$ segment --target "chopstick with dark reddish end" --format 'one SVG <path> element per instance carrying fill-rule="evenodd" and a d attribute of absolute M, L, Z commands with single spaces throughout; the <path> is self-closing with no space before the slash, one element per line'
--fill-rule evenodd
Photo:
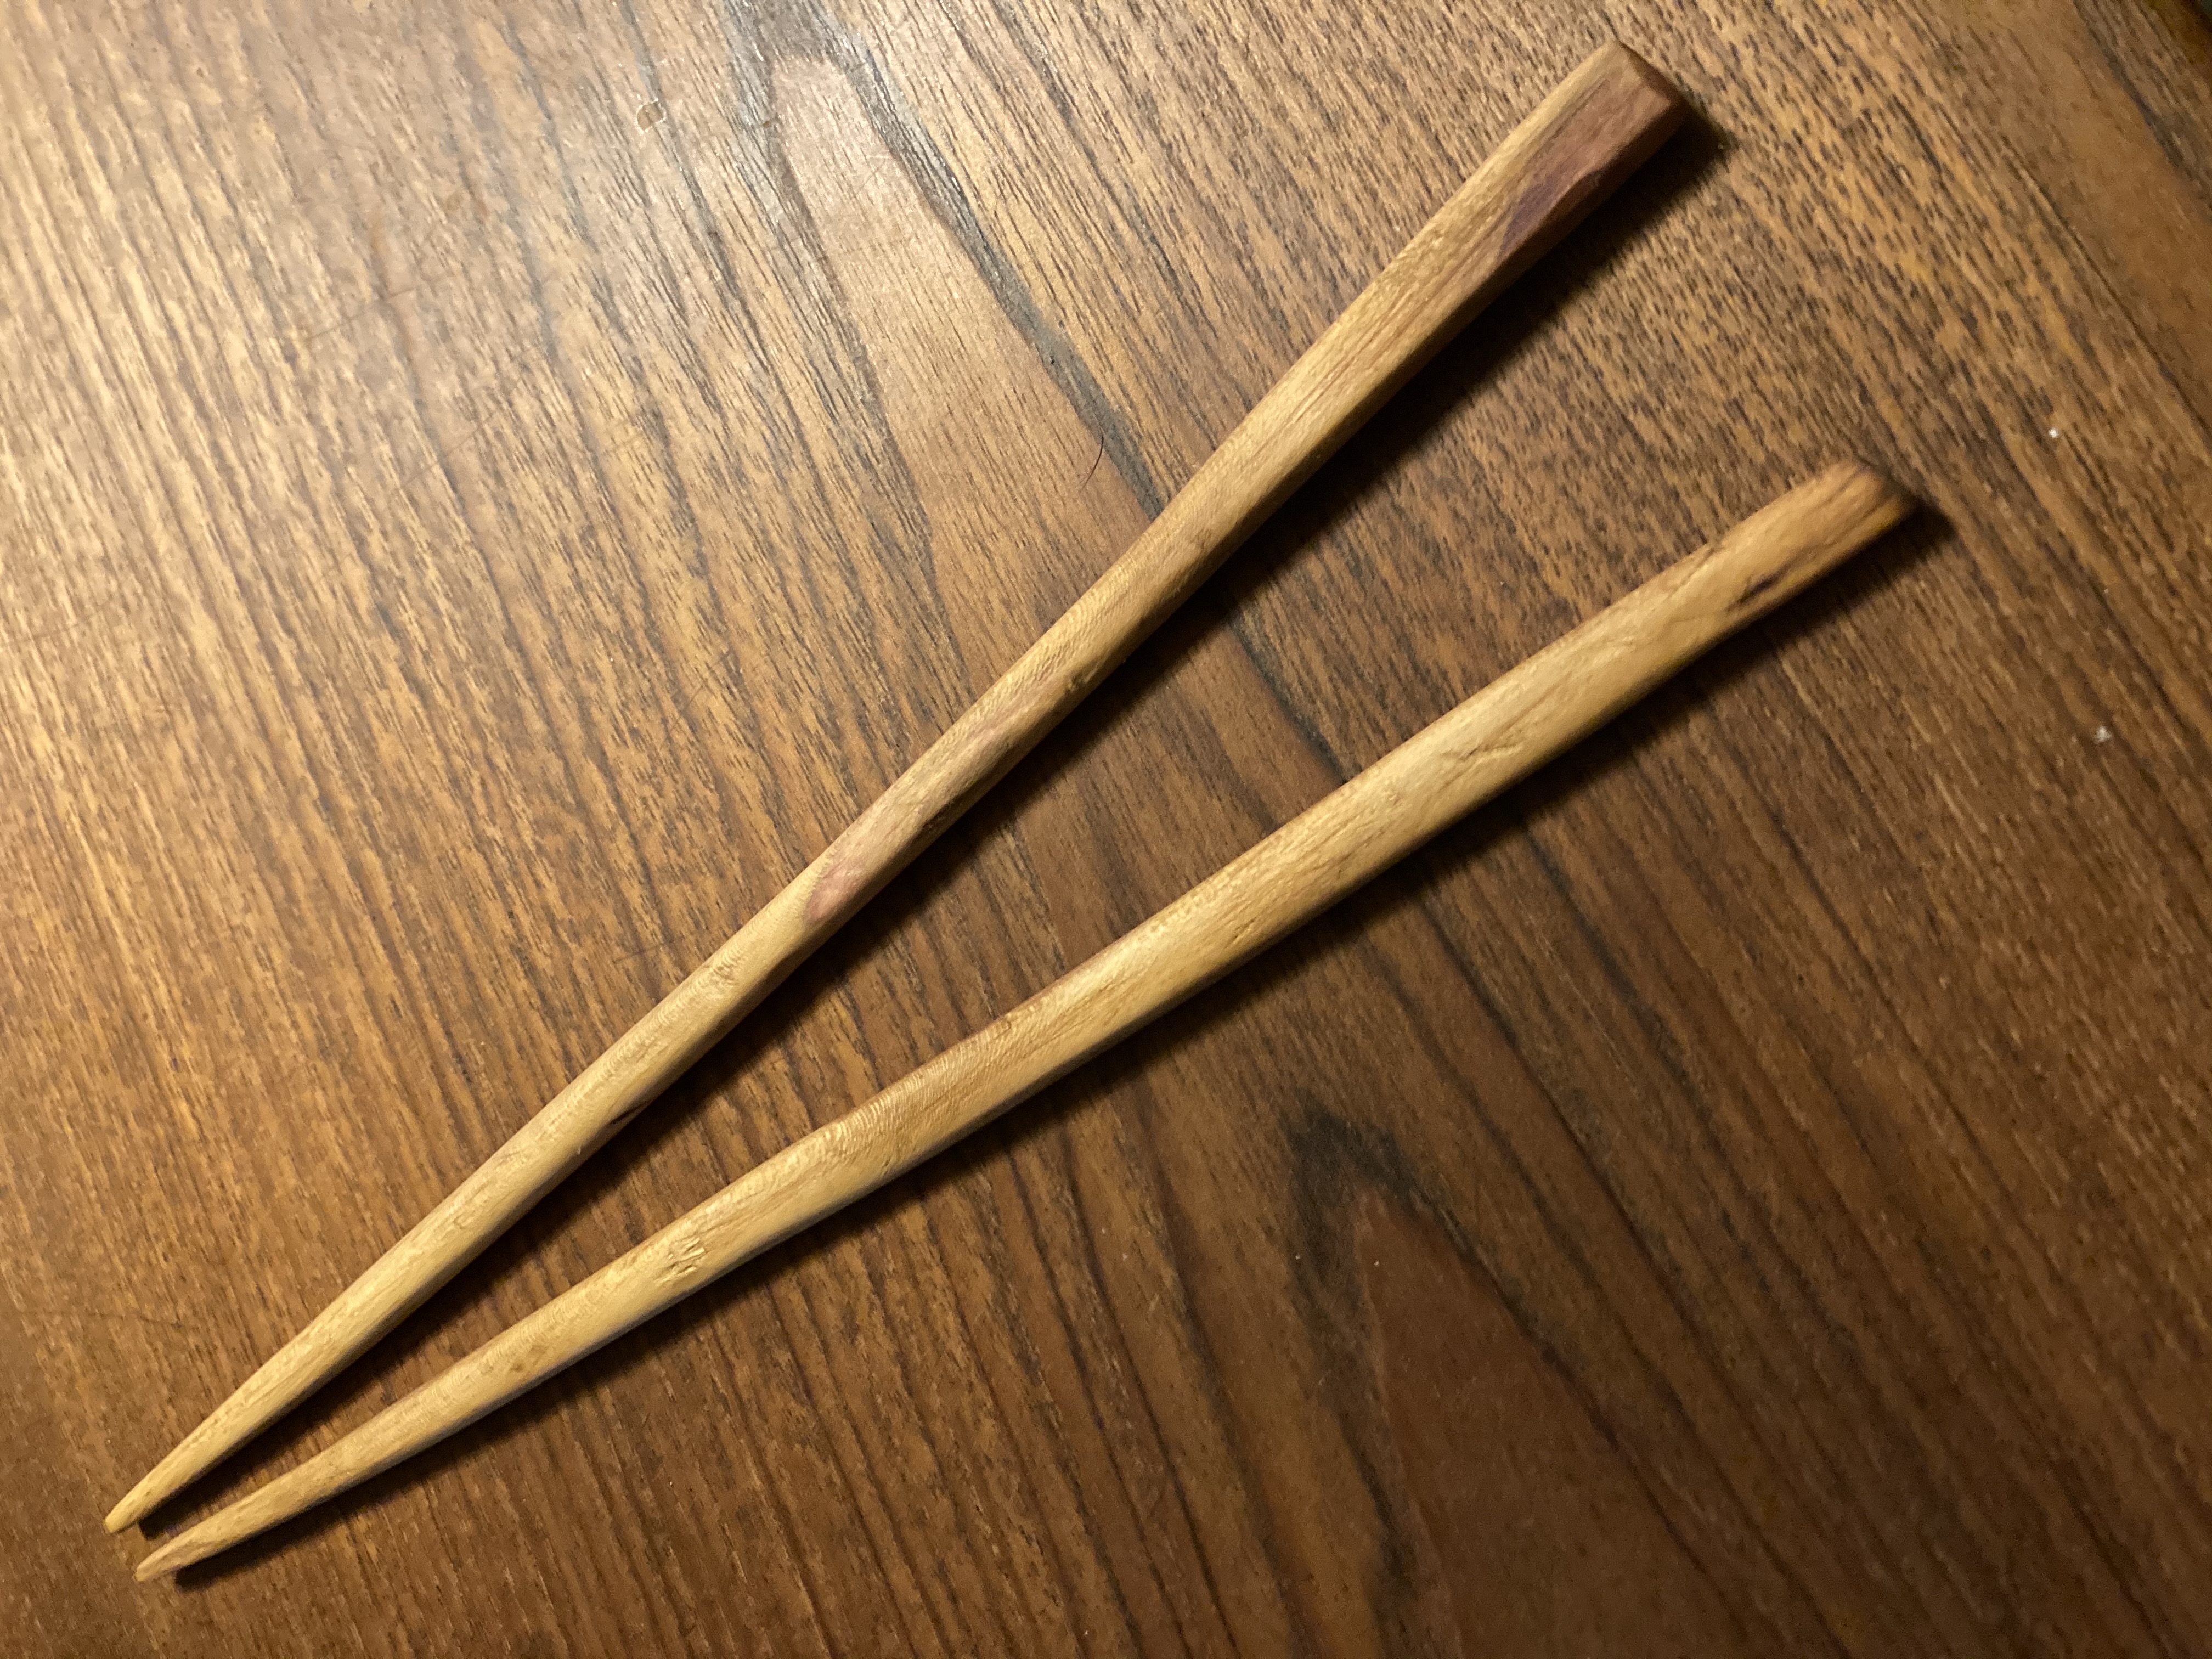
<path fill-rule="evenodd" d="M 173 1449 L 107 1516 L 111 1530 L 131 1524 L 218 1462 L 336 1373 L 435 1290 L 697 1059 L 1060 720 L 1444 342 L 1660 144 L 1685 113 L 1678 90 L 1631 50 L 1614 43 L 1591 55 L 1527 118 L 1262 399 L 1118 562 L 803 872 L 537 1115 Z"/>
<path fill-rule="evenodd" d="M 1746 623 L 1775 607 L 1899 520 L 1909 501 L 1871 471 L 1845 464 L 1790 493 L 1509 672 L 1061 980 L 847 1115 L 811 1133 L 316 1456 L 160 1547 L 137 1570 L 141 1580 L 197 1562 L 304 1510 L 449 1435 L 748 1260 L 933 1155 L 1257 953 L 1575 742 Z"/>

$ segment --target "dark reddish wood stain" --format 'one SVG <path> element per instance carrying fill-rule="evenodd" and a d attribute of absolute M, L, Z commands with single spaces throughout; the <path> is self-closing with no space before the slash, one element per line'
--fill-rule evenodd
<path fill-rule="evenodd" d="M 1598 121 L 1591 125 L 1587 148 L 1582 153 L 1563 155 L 1556 165 L 1533 176 L 1507 222 L 1500 244 L 1510 246 L 1526 239 L 1528 251 L 1511 270 L 1516 274 L 1549 249 L 1582 219 L 1592 203 L 1609 192 L 1613 182 L 1638 167 L 1679 129 L 1689 112 L 1677 92 L 1645 65 L 1642 73 L 1650 95 L 1641 107 L 1600 112 L 1617 116 L 1621 129 L 1637 135 L 1637 142 L 1626 149 L 1616 151 L 1610 122 Z M 1529 235 L 1537 226 L 1547 226 L 1546 234 Z"/>
<path fill-rule="evenodd" d="M 0 1185 L 0 1653 L 41 1656 L 1638 1652 L 2179 1656 L 2212 1650 L 2212 145 L 2201 13 L 2123 0 L 1376 6 L 782 0 L 748 5 L 93 7 L 32 2 L 0 20 L 0 1023 L 12 1069 Z M 219 1396 L 843 829 L 1109 562 L 1402 240 L 1607 28 L 1681 80 L 1702 115 L 1303 489 L 1155 641 L 586 1173 L 168 1523 L 300 1458 L 790 1139 L 1035 991 L 1533 648 L 1838 453 L 1860 453 L 1927 500 L 1916 525 L 1370 892 L 972 1146 L 331 1511 L 172 1590 L 137 1587 L 100 1516 Z"/>

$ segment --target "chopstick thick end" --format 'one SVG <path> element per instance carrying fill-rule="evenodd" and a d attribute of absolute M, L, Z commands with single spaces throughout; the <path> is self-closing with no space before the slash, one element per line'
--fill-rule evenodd
<path fill-rule="evenodd" d="M 1553 96 L 1571 106 L 1600 103 L 1617 125 L 1617 173 L 1623 174 L 1637 167 L 1686 121 L 1692 107 L 1679 84 L 1633 49 L 1615 40 L 1598 48 L 1581 64 Z"/>
<path fill-rule="evenodd" d="M 1612 76 L 1627 76 L 1641 82 L 1656 99 L 1676 110 L 1677 117 L 1686 112 L 1687 106 L 1677 84 L 1638 52 L 1616 39 L 1598 48 L 1588 63 Z"/>
<path fill-rule="evenodd" d="M 1686 98 L 1672 80 L 1630 48 L 1615 40 L 1594 51 L 1521 123 L 1416 240 L 1404 260 L 1425 244 L 1447 249 L 1478 249 L 1485 257 L 1470 261 L 1455 257 L 1443 267 L 1451 272 L 1480 271 L 1447 334 L 1557 243 L 1677 131 L 1691 112 Z"/>
<path fill-rule="evenodd" d="M 1917 499 L 1877 470 L 1857 460 L 1846 460 L 1832 465 L 1813 481 L 1814 487 L 1829 489 L 1838 498 L 1838 506 L 1853 514 L 1862 537 L 1869 540 L 1897 525 L 1917 508 Z"/>
<path fill-rule="evenodd" d="M 1744 551 L 1749 579 L 1736 603 L 1753 614 L 1763 613 L 1797 592 L 1891 529 L 1916 509 L 1915 498 L 1874 468 L 1854 459 L 1834 464 L 1744 522 L 1724 540 Z"/>

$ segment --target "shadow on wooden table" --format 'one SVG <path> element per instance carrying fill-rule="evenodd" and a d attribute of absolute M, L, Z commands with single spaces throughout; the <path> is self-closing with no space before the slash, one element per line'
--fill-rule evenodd
<path fill-rule="evenodd" d="M 1099 737 L 1280 574 L 1299 550 L 1328 533 L 1443 416 L 1534 342 L 1620 252 L 1711 178 L 1725 143 L 1711 125 L 1696 117 L 1650 163 L 1421 373 L 1265 526 L 1241 553 L 988 796 L 665 1095 L 473 1263 L 318 1395 L 318 1408 L 295 1414 L 147 1521 L 149 1535 L 229 1498 L 271 1471 L 459 1314 L 488 1297 L 504 1276 L 640 1165 L 665 1130 L 713 1098 L 780 1039 L 800 1013 L 878 950 L 1010 819 L 1091 749 Z M 1940 546 L 1949 530 L 1939 514 L 1926 508 L 1911 522 L 1815 589 L 1721 648 L 1620 719 L 1286 941 L 961 1146 L 711 1286 L 447 1441 L 260 1537 L 179 1576 L 187 1589 L 248 1569 L 302 1537 L 376 1507 L 395 1491 L 463 1464 L 705 1324 L 797 1261 L 878 1224 L 886 1215 L 954 1182 L 1164 1059 L 1267 988 L 1423 896 L 1438 878 L 1478 859 L 1498 839 L 1613 769 L 1721 687 L 1896 579 Z M 823 1121 L 858 1102 L 823 1103 Z"/>

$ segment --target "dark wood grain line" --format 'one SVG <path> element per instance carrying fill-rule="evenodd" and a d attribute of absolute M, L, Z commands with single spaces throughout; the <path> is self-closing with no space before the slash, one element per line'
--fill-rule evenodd
<path fill-rule="evenodd" d="M 1549 1121 L 1572 1152 L 1592 1187 L 1607 1204 L 1610 1224 L 1632 1243 L 1638 1260 L 1667 1300 L 1669 1312 L 1684 1330 L 1696 1329 L 1695 1311 L 1679 1278 L 1590 1152 L 1571 1116 L 1537 1079 L 1506 1017 L 1430 904 L 1416 902 L 1410 910 L 1421 922 L 1426 942 L 1459 974 L 1461 990 L 1473 1000 L 1487 1026 L 1528 1078 Z M 1571 1261 L 1585 1287 L 1595 1295 L 1601 1281 L 1576 1242 L 1576 1231 L 1545 1193 L 1544 1187 L 1492 1114 L 1480 1107 L 1484 1097 L 1479 1080 L 1463 1073 L 1418 1018 L 1415 1028 L 1431 1038 L 1425 1057 L 1459 1085 L 1463 1100 L 1477 1104 L 1470 1119 L 1546 1225 L 1551 1243 Z M 1461 1259 L 1475 1261 L 1498 1283 L 1495 1273 L 1480 1257 L 1476 1241 L 1465 1236 L 1451 1206 L 1431 1194 L 1412 1172 L 1419 1166 L 1401 1158 L 1399 1183 L 1389 1189 L 1401 1205 L 1444 1229 Z M 1788 1560 L 1765 1547 L 1759 1520 L 1744 1503 L 1712 1449 L 1699 1444 L 1711 1476 L 1730 1494 L 1747 1537 L 1762 1540 L 1762 1553 L 1809 1612 L 1817 1609 L 1817 1599 Z M 1580 1395 L 1583 1387 L 1502 1282 L 1498 1292 L 1547 1362 Z M 1711 1577 L 1711 1566 L 1685 1535 L 1643 1471 L 1634 1475 L 1683 1553 Z M 1431 867 L 1446 863 L 1449 852 L 1442 845 L 1408 862 L 1423 886 L 1431 885 Z M 1399 1003 L 1410 1012 L 1422 1002 L 1383 965 Z M 1691 1419 L 1683 1401 L 1662 1384 L 1666 1407 L 1688 1431 Z M 1839 1651 L 1844 1648 L 1842 1634 L 1823 1622 L 1822 1635 Z M 1582 1403 L 1602 1430 L 1606 1418 L 1595 1400 Z"/>

